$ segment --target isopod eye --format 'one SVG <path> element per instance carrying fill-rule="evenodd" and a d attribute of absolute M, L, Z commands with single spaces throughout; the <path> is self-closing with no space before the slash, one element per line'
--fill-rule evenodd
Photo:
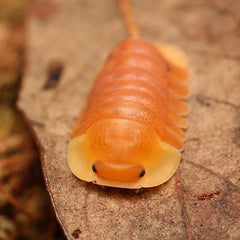
<path fill-rule="evenodd" d="M 143 169 L 140 174 L 139 176 L 142 177 L 145 175 L 145 170 Z"/>
<path fill-rule="evenodd" d="M 95 164 L 92 165 L 92 169 L 96 174 L 97 172 Z"/>

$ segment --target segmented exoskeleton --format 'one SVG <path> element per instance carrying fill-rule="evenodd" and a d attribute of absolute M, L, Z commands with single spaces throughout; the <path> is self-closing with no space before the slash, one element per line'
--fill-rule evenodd
<path fill-rule="evenodd" d="M 180 100 L 188 98 L 189 90 L 187 86 L 188 71 L 182 57 L 179 61 L 179 52 L 174 48 L 167 46 L 151 44 L 137 37 L 132 37 L 121 42 L 114 48 L 96 78 L 93 88 L 88 96 L 85 108 L 81 114 L 71 137 L 71 142 L 69 146 L 69 164 L 73 173 L 81 179 L 103 185 L 128 188 L 135 188 L 156 186 L 168 180 L 174 173 L 178 165 L 185 135 L 182 129 L 186 128 L 186 121 L 182 116 L 188 113 L 190 109 Z"/>

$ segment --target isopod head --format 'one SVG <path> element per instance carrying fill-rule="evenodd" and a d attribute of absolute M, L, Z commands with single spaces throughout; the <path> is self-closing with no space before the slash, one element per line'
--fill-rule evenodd
<path fill-rule="evenodd" d="M 177 168 L 180 158 L 180 152 L 175 148 L 163 142 L 153 130 L 146 125 L 133 121 L 121 119 L 109 119 L 100 121 L 92 125 L 85 134 L 76 137 L 71 140 L 68 150 L 68 163 L 73 173 L 79 178 L 85 181 L 92 182 L 100 185 L 107 186 L 127 188 L 132 188 L 151 187 L 159 185 L 167 181 L 173 175 Z"/>

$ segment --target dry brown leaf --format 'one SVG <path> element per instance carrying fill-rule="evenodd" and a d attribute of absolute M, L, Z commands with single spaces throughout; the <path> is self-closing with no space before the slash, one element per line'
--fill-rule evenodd
<path fill-rule="evenodd" d="M 185 147 L 180 166 L 174 177 L 165 184 L 158 187 L 144 190 L 137 194 L 133 191 L 109 188 L 103 189 L 98 186 L 75 179 L 67 164 L 67 146 L 70 134 L 96 74 L 104 60 L 115 44 L 126 36 L 115 2 L 111 0 L 78 0 L 55 0 L 57 12 L 48 20 L 32 19 L 29 24 L 29 65 L 21 93 L 20 106 L 25 112 L 36 134 L 42 149 L 42 163 L 47 185 L 58 217 L 69 239 L 203 239 L 240 239 L 240 233 L 240 81 L 239 16 L 240 4 L 238 0 L 213 1 L 203 0 L 196 1 L 180 0 L 163 1 L 151 0 L 134 0 L 134 6 L 145 40 L 173 43 L 184 49 L 188 57 L 191 73 L 191 83 L 192 95 L 189 102 L 191 112 L 188 118 L 189 125 Z M 55 88 L 44 90 L 49 63 L 59 60 L 65 63 L 63 75 Z"/>

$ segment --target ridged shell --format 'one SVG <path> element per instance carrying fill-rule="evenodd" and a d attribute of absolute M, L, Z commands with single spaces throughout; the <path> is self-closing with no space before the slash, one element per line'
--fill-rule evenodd
<path fill-rule="evenodd" d="M 182 149 L 185 136 L 181 128 L 186 128 L 186 122 L 181 116 L 187 114 L 189 110 L 186 104 L 180 100 L 187 98 L 189 94 L 189 90 L 187 84 L 188 73 L 186 69 L 175 65 L 165 59 L 158 49 L 151 44 L 139 39 L 127 39 L 118 44 L 111 53 L 96 79 L 92 90 L 87 99 L 87 104 L 78 121 L 76 127 L 71 136 L 71 138 L 84 134 L 93 124 L 102 120 L 115 119 L 121 119 L 132 120 L 144 124 L 153 129 L 162 141 L 178 149 Z"/>

